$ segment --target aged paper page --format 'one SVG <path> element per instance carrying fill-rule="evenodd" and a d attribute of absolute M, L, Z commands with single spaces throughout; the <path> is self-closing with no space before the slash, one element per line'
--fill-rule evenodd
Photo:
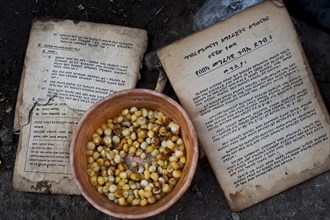
<path fill-rule="evenodd" d="M 226 20 L 161 49 L 157 53 L 173 87 L 181 102 L 193 121 L 203 148 L 232 210 L 239 211 L 325 171 L 329 170 L 329 116 L 318 90 L 288 14 L 285 7 L 279 7 L 270 1 L 266 1 Z"/>
<path fill-rule="evenodd" d="M 36 20 L 32 24 L 17 103 L 14 129 L 20 131 L 20 136 L 14 173 L 13 182 L 15 190 L 72 194 L 80 194 L 71 176 L 69 160 L 69 148 L 72 132 L 82 115 L 90 106 L 101 98 L 116 91 L 134 88 L 137 82 L 142 58 L 147 46 L 147 34 L 145 30 L 136 29 L 112 25 L 83 22 L 76 22 L 68 20 Z"/>

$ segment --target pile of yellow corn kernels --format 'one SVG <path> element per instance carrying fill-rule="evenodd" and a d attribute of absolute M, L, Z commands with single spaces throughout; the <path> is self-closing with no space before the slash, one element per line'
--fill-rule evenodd
<path fill-rule="evenodd" d="M 173 190 L 179 179 L 183 168 L 186 162 L 186 156 L 184 143 L 180 135 L 180 127 L 177 123 L 160 111 L 154 111 L 144 108 L 139 109 L 134 106 L 129 109 L 124 109 L 117 117 L 110 119 L 104 124 L 96 130 L 91 139 L 87 144 L 88 167 L 87 172 L 89 176 L 91 184 L 95 186 L 98 192 L 107 196 L 109 200 L 121 205 L 145 206 L 154 203 Z"/>

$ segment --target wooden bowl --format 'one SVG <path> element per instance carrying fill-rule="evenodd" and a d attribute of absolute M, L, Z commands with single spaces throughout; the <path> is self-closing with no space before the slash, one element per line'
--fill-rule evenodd
<path fill-rule="evenodd" d="M 115 93 L 104 98 L 99 101 L 88 110 L 81 119 L 72 137 L 70 153 L 70 158 L 72 173 L 76 183 L 83 196 L 96 208 L 104 213 L 115 217 L 127 219 L 134 218 L 144 218 L 159 214 L 167 209 L 171 206 L 183 195 L 190 185 L 195 173 L 198 160 L 198 142 L 194 127 L 187 114 L 179 104 L 167 96 L 147 89 L 132 89 Z M 139 108 L 144 107 L 148 109 L 161 111 L 177 122 L 181 127 L 181 135 L 186 148 L 187 161 L 182 172 L 182 175 L 177 184 L 171 192 L 155 203 L 145 207 L 135 206 L 120 206 L 111 201 L 104 195 L 98 193 L 95 187 L 90 182 L 86 171 L 87 167 L 86 144 L 91 138 L 96 129 L 108 119 L 116 116 L 125 108 L 129 108 L 135 106 Z"/>

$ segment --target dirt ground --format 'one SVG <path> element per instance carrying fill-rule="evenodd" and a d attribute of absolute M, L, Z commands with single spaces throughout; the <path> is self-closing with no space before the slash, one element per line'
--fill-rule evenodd
<path fill-rule="evenodd" d="M 28 1 L 18 0 L 0 0 L 0 69 L 1 73 L 0 100 L 0 219 L 115 219 L 96 210 L 81 196 L 57 195 L 17 192 L 12 190 L 12 176 L 17 144 L 17 135 L 13 133 L 12 129 L 15 109 L 15 105 L 28 38 L 31 21 L 37 17 L 61 18 L 114 24 L 147 29 L 149 36 L 148 51 L 151 51 L 183 37 L 192 32 L 193 16 L 203 4 L 202 0 L 159 1 L 155 0 L 100 0 L 96 1 L 80 0 L 32 0 Z M 231 219 L 235 220 L 244 219 L 330 219 L 330 172 L 325 173 L 288 190 L 239 213 L 231 212 L 206 158 L 202 158 L 199 162 L 195 177 L 190 188 L 180 200 L 168 210 L 152 219 Z M 307 56 L 328 109 L 330 109 L 330 34 L 307 22 L 294 17 L 295 13 L 291 11 Z M 154 73 L 142 68 L 141 72 L 142 77 L 137 87 L 154 88 L 156 78 Z M 164 92 L 172 97 L 177 98 L 174 92 L 168 84 Z"/>

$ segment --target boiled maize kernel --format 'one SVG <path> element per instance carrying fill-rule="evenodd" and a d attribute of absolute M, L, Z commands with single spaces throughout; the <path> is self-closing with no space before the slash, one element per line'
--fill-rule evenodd
<path fill-rule="evenodd" d="M 87 175 L 89 176 L 91 184 L 95 186 L 98 192 L 105 195 L 110 200 L 122 206 L 130 205 L 137 206 L 145 206 L 156 202 L 168 193 L 172 191 L 182 174 L 182 170 L 186 162 L 186 156 L 184 143 L 180 135 L 180 125 L 167 116 L 163 112 L 149 110 L 145 108 L 139 109 L 135 107 L 130 107 L 122 110 L 120 114 L 112 119 L 108 119 L 105 123 L 95 130 L 90 140 L 86 145 L 86 153 L 88 164 Z"/>

